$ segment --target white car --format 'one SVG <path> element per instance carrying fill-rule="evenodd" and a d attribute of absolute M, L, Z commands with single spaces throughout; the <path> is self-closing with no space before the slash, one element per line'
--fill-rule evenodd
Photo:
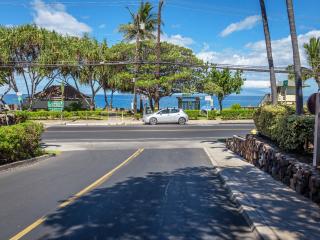
<path fill-rule="evenodd" d="M 155 125 L 159 123 L 177 123 L 181 125 L 184 125 L 188 120 L 188 116 L 182 109 L 170 108 L 165 108 L 167 109 L 163 109 L 151 114 L 145 114 L 143 117 L 143 122 L 147 124 Z"/>

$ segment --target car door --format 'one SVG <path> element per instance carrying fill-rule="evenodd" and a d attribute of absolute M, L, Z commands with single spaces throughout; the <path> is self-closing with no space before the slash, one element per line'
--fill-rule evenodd
<path fill-rule="evenodd" d="M 159 123 L 168 123 L 169 121 L 169 109 L 164 109 L 160 111 L 157 114 L 157 119 Z"/>
<path fill-rule="evenodd" d="M 169 121 L 172 123 L 177 123 L 180 116 L 179 111 L 179 109 L 170 109 L 169 112 Z"/>

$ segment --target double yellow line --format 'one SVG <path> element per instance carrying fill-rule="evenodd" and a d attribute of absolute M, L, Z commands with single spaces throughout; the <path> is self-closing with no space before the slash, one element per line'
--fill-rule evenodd
<path fill-rule="evenodd" d="M 127 159 L 100 178 L 85 188 L 68 199 L 66 200 L 58 206 L 58 209 L 64 208 L 72 203 L 82 196 L 96 188 L 102 184 L 107 180 L 118 170 L 132 160 L 139 156 L 144 150 L 143 148 L 138 150 L 129 157 Z M 9 239 L 11 240 L 16 240 L 20 239 L 40 225 L 46 221 L 48 216 L 43 216 L 27 227 L 18 233 L 14 236 Z"/>

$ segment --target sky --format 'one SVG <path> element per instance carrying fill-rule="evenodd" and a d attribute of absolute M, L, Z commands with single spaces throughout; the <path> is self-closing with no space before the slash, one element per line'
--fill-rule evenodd
<path fill-rule="evenodd" d="M 163 20 L 164 24 L 162 40 L 190 48 L 199 58 L 213 63 L 267 66 L 266 54 L 263 30 L 260 14 L 259 0 L 165 0 L 163 11 Z M 118 32 L 118 25 L 129 22 L 130 16 L 127 7 L 134 11 L 138 8 L 140 0 L 0 0 L 0 25 L 13 26 L 30 23 L 65 34 L 79 36 L 85 33 L 100 40 L 106 39 L 110 46 L 122 41 L 122 36 Z M 292 51 L 285 0 L 265 0 L 270 28 L 275 66 L 281 67 L 292 64 Z M 308 66 L 303 46 L 312 36 L 320 37 L 320 17 L 318 13 L 320 6 L 320 0 L 294 0 L 294 6 L 302 66 Z M 269 75 L 261 73 L 245 73 L 246 81 L 241 94 L 248 95 L 261 95 L 269 91 Z M 316 90 L 314 80 L 307 81 L 310 86 L 305 91 L 305 96 Z M 283 74 L 278 74 L 276 78 L 280 81 L 288 77 Z M 158 0 L 149 0 L 154 6 L 156 11 Z"/>

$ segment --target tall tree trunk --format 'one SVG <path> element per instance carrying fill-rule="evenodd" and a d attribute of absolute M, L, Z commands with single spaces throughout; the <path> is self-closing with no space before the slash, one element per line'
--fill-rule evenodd
<path fill-rule="evenodd" d="M 139 96 L 140 98 L 140 105 L 139 112 L 142 113 L 143 113 L 143 107 L 144 109 L 143 103 L 143 99 L 141 94 L 141 92 Z"/>
<path fill-rule="evenodd" d="M 140 39 L 140 27 L 139 25 L 137 26 L 139 29 L 136 38 L 136 44 L 135 61 L 135 72 L 134 89 L 134 98 L 133 102 L 134 114 L 138 113 L 137 112 L 137 90 L 136 83 L 138 75 L 139 67 L 139 61 Z"/>
<path fill-rule="evenodd" d="M 266 11 L 265 4 L 264 0 L 260 0 L 261 12 L 263 23 L 263 27 L 264 31 L 265 39 L 267 54 L 268 61 L 270 73 L 270 84 L 271 88 L 272 104 L 275 105 L 277 104 L 277 93 L 276 78 L 275 74 L 273 58 L 272 54 L 272 50 L 270 33 L 268 24 L 268 20 Z"/>
<path fill-rule="evenodd" d="M 155 110 L 159 110 L 160 108 L 160 99 L 159 94 L 155 94 L 154 99 L 154 108 Z"/>
<path fill-rule="evenodd" d="M 223 110 L 223 105 L 222 104 L 223 98 L 219 97 L 218 96 L 218 100 L 220 112 Z"/>
<path fill-rule="evenodd" d="M 149 105 L 152 111 L 154 111 L 154 109 L 152 97 L 149 96 Z"/>
<path fill-rule="evenodd" d="M 113 107 L 113 102 L 114 92 L 116 91 L 112 90 L 111 89 L 110 103 L 110 107 L 111 111 Z"/>
<path fill-rule="evenodd" d="M 104 109 L 107 109 L 109 106 L 108 100 L 107 91 L 106 89 L 103 89 L 104 93 L 105 106 Z"/>
<path fill-rule="evenodd" d="M 299 115 L 303 114 L 303 101 L 302 84 L 302 80 L 301 65 L 299 51 L 297 35 L 296 30 L 294 13 L 292 0 L 286 0 L 288 17 L 289 21 L 290 30 L 292 45 L 293 53 L 294 69 L 295 75 L 296 95 L 296 114 Z"/>

